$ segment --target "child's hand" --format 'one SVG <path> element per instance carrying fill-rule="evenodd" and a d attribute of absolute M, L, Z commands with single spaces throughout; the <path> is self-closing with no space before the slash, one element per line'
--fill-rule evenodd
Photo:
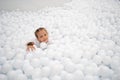
<path fill-rule="evenodd" d="M 34 51 L 35 49 L 34 42 L 31 42 L 27 43 L 27 51 Z"/>

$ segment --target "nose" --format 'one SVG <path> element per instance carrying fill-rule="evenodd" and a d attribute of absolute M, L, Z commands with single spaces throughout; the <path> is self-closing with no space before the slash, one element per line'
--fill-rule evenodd
<path fill-rule="evenodd" d="M 44 35 L 43 39 L 46 40 L 46 37 Z"/>

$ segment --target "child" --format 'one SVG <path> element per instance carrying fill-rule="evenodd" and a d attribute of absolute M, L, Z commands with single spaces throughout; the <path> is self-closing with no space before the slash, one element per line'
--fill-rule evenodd
<path fill-rule="evenodd" d="M 39 45 L 40 42 L 41 43 L 41 42 L 48 43 L 48 33 L 46 29 L 42 27 L 43 28 L 38 28 L 35 32 L 35 36 L 36 36 L 38 43 L 39 41 L 38 45 L 37 43 L 33 42 L 31 42 L 27 43 L 27 51 L 33 50 L 31 51 L 35 50 L 35 46 L 33 46 L 36 45 L 36 46 Z"/>

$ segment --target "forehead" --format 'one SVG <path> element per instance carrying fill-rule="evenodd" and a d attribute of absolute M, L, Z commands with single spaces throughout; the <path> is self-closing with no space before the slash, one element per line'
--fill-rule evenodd
<path fill-rule="evenodd" d="M 48 33 L 45 31 L 47 30 L 42 29 L 44 30 L 40 30 L 36 33 L 40 35 Z"/>

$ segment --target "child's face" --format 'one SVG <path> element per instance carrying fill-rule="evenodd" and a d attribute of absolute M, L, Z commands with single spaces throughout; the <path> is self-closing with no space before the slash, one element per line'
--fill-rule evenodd
<path fill-rule="evenodd" d="M 38 38 L 37 38 L 39 42 L 43 42 L 47 43 L 48 41 L 48 34 L 45 30 L 41 30 L 38 32 L 37 33 Z"/>

